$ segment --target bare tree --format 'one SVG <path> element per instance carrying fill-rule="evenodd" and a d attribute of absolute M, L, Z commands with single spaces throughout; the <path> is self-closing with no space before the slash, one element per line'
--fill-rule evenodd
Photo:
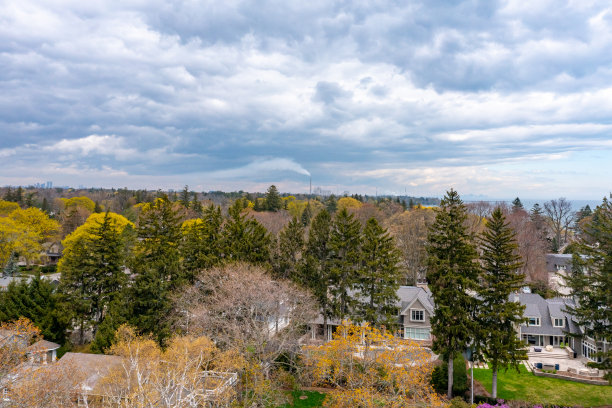
<path fill-rule="evenodd" d="M 193 286 L 187 288 L 176 298 L 175 307 L 179 316 L 178 325 L 184 333 L 196 336 L 207 336 L 221 347 L 239 350 L 247 350 L 254 355 L 267 367 L 282 353 L 288 351 L 297 351 L 300 339 L 305 333 L 306 324 L 317 316 L 316 302 L 309 294 L 288 281 L 274 280 L 262 268 L 246 264 L 233 264 L 208 270 L 201 273 Z"/>
<path fill-rule="evenodd" d="M 435 214 L 433 210 L 425 208 L 416 208 L 396 215 L 388 219 L 386 225 L 391 235 L 395 238 L 396 244 L 401 253 L 401 260 L 403 268 L 406 272 L 406 283 L 413 284 L 425 277 L 427 255 L 425 246 L 427 239 L 428 228 L 433 222 L 435 218 Z"/>
<path fill-rule="evenodd" d="M 483 201 L 479 201 L 466 204 L 468 216 L 466 221 L 468 229 L 472 234 L 476 234 L 480 233 L 484 229 L 485 223 L 486 218 L 491 214 L 494 208 L 489 202 Z"/>
<path fill-rule="evenodd" d="M 521 271 L 526 277 L 528 281 L 533 282 L 539 281 L 548 283 L 548 275 L 546 269 L 546 260 L 547 244 L 546 237 L 538 227 L 537 222 L 533 220 L 525 210 L 514 210 L 506 205 L 503 209 L 507 220 L 516 234 L 516 240 L 519 247 L 519 254 L 522 258 L 523 264 Z"/>
<path fill-rule="evenodd" d="M 544 210 L 552 230 L 555 236 L 557 247 L 559 248 L 566 243 L 567 239 L 568 230 L 574 219 L 574 213 L 570 202 L 562 197 L 556 200 L 551 200 L 544 203 Z"/>

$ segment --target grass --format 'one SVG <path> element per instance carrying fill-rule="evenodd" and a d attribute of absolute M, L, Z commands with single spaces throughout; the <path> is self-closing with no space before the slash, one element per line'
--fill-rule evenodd
<path fill-rule="evenodd" d="M 608 405 L 612 402 L 612 386 L 589 385 L 560 379 L 535 376 L 521 365 L 519 374 L 513 368 L 506 372 L 502 371 L 498 373 L 498 399 L 526 401 L 530 403 L 553 404 L 572 406 L 594 407 Z M 490 392 L 492 382 L 490 369 L 478 369 L 474 368 L 474 379 L 478 381 Z"/>
<path fill-rule="evenodd" d="M 293 398 L 292 404 L 285 404 L 280 408 L 289 408 L 293 407 L 300 408 L 321 407 L 324 399 L 325 399 L 325 394 L 314 391 L 292 391 L 291 394 Z M 300 399 L 301 396 L 305 396 L 308 397 L 304 399 Z"/>

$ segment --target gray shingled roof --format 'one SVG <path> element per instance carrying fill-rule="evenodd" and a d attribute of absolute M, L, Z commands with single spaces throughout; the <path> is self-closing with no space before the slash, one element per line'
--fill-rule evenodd
<path fill-rule="evenodd" d="M 575 331 L 576 325 L 571 322 L 571 315 L 565 311 L 565 305 L 573 302 L 569 299 L 560 298 L 544 299 L 539 294 L 529 293 L 519 293 L 519 299 L 520 303 L 526 306 L 524 314 L 527 318 L 528 316 L 540 317 L 540 326 L 528 326 L 525 324 L 521 325 L 521 334 L 528 334 L 551 335 L 557 335 L 561 336 L 566 334 L 566 332 L 579 333 Z M 564 318 L 565 324 L 565 328 L 553 327 L 553 318 Z"/>
<path fill-rule="evenodd" d="M 421 287 L 409 286 L 400 286 L 397 292 L 397 294 L 400 299 L 398 306 L 400 306 L 401 311 L 403 312 L 405 308 L 412 304 L 417 298 L 430 314 L 432 314 L 434 310 L 434 305 L 433 300 L 431 296 L 431 292 L 427 291 Z"/>

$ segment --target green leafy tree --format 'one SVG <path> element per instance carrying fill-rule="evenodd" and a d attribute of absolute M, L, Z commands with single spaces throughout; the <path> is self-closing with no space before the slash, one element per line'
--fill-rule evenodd
<path fill-rule="evenodd" d="M 274 274 L 279 278 L 288 279 L 299 282 L 299 272 L 301 268 L 302 257 L 305 245 L 304 234 L 305 234 L 304 227 L 295 216 L 279 233 L 278 242 L 278 249 L 274 260 L 273 267 Z"/>
<path fill-rule="evenodd" d="M 466 227 L 467 211 L 457 192 L 451 189 L 441 201 L 440 206 L 436 213 L 436 218 L 428 233 L 428 244 L 427 277 L 434 300 L 435 308 L 431 321 L 433 338 L 433 350 L 447 360 L 449 366 L 447 396 L 452 399 L 453 372 L 452 363 L 455 356 L 464 351 L 474 338 L 476 327 L 474 316 L 477 300 L 472 293 L 477 287 L 478 272 L 477 253 L 471 236 Z"/>
<path fill-rule="evenodd" d="M 361 250 L 362 265 L 356 286 L 364 301 L 360 302 L 359 309 L 364 320 L 376 326 L 384 325 L 391 327 L 397 324 L 397 292 L 402 275 L 398 267 L 400 260 L 400 251 L 396 248 L 393 238 L 380 226 L 375 218 L 369 218 L 364 229 Z"/>
<path fill-rule="evenodd" d="M 360 247 L 361 241 L 361 226 L 358 220 L 344 207 L 336 216 L 332 225 L 329 242 L 331 267 L 331 272 L 333 283 L 331 290 L 332 300 L 334 304 L 337 318 L 343 319 L 354 314 L 356 301 L 350 292 L 353 290 L 358 279 L 361 259 Z"/>
<path fill-rule="evenodd" d="M 567 279 L 567 283 L 576 302 L 575 306 L 568 307 L 568 311 L 572 314 L 586 335 L 598 341 L 606 341 L 612 344 L 612 204 L 608 199 L 604 198 L 603 202 L 595 209 L 590 220 L 581 226 L 581 232 L 574 252 L 572 270 Z M 612 370 L 612 348 L 608 348 L 608 350 L 596 353 L 599 362 L 590 364 L 601 369 Z"/>
<path fill-rule="evenodd" d="M 124 270 L 129 245 L 131 241 L 132 225 L 124 217 L 107 211 L 105 214 L 93 214 L 84 225 L 78 228 L 62 242 L 64 246 L 63 256 L 58 265 L 58 270 L 61 274 L 60 289 L 62 295 L 63 305 L 79 328 L 81 341 L 83 341 L 85 329 L 92 328 L 94 335 L 98 326 L 103 320 L 109 304 L 114 300 L 127 284 L 127 276 Z"/>
<path fill-rule="evenodd" d="M 183 223 L 182 230 L 182 238 L 180 248 L 182 272 L 188 282 L 193 282 L 197 274 L 201 271 L 221 263 L 223 259 L 223 242 L 222 227 L 223 219 L 220 208 L 211 204 L 204 211 L 201 219 L 188 220 Z"/>
<path fill-rule="evenodd" d="M 21 317 L 25 317 L 31 320 L 40 330 L 45 339 L 62 344 L 66 343 L 66 331 L 69 324 L 69 320 L 60 305 L 60 300 L 53 284 L 45 279 L 41 279 L 40 275 L 36 275 L 28 283 L 25 279 L 18 283 L 14 282 L 10 283 L 6 291 L 0 293 L 0 321 L 5 322 L 16 320 Z"/>
<path fill-rule="evenodd" d="M 273 211 L 275 212 L 281 210 L 283 207 L 283 201 L 275 185 L 271 185 L 268 189 L 266 193 L 265 200 L 265 209 L 268 211 Z"/>
<path fill-rule="evenodd" d="M 265 228 L 258 222 L 243 211 L 242 200 L 238 200 L 228 209 L 229 216 L 226 221 L 223 229 L 224 239 L 225 256 L 226 260 L 233 262 L 241 261 L 259 264 L 268 262 L 270 258 L 270 252 L 271 238 Z"/>
<path fill-rule="evenodd" d="M 153 333 L 161 345 L 170 334 L 170 319 L 171 303 L 170 294 L 171 290 L 182 285 L 186 280 L 181 268 L 179 246 L 182 238 L 180 217 L 173 203 L 167 197 L 164 196 L 144 205 L 140 214 L 136 231 L 138 240 L 134 250 L 134 256 L 131 261 L 131 270 L 136 276 L 130 290 L 130 304 L 131 308 L 129 322 L 144 333 Z"/>
<path fill-rule="evenodd" d="M 482 255 L 481 284 L 478 291 L 481 299 L 477 316 L 479 331 L 478 341 L 479 349 L 492 370 L 492 397 L 497 398 L 497 375 L 500 368 L 506 369 L 511 366 L 517 369 L 521 360 L 527 359 L 525 345 L 516 335 L 515 327 L 524 322 L 523 311 L 525 307 L 512 299 L 511 295 L 519 290 L 523 284 L 525 276 L 519 272 L 522 265 L 521 258 L 518 254 L 518 245 L 515 238 L 515 233 L 506 221 L 501 209 L 497 207 L 492 213 L 480 238 Z"/>
<path fill-rule="evenodd" d="M 330 214 L 324 209 L 319 212 L 314 218 L 309 231 L 304 260 L 302 267 L 301 278 L 302 285 L 310 289 L 318 302 L 324 322 L 324 332 L 327 333 L 327 324 L 329 320 L 334 317 L 334 308 L 329 295 L 332 284 L 331 256 L 330 239 L 332 224 L 332 220 Z"/>

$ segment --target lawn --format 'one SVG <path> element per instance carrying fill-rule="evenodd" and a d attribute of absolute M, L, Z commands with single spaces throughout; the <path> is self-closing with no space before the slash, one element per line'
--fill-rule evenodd
<path fill-rule="evenodd" d="M 603 386 L 583 384 L 565 380 L 535 376 L 521 365 L 519 374 L 513 369 L 498 373 L 498 398 L 509 400 L 517 400 L 545 404 L 557 404 L 567 406 L 575 406 L 594 407 L 612 404 L 612 386 Z M 474 378 L 478 381 L 490 392 L 491 388 L 491 369 L 474 369 Z"/>
<path fill-rule="evenodd" d="M 293 403 L 284 405 L 280 408 L 288 408 L 295 407 L 300 408 L 321 407 L 326 395 L 315 391 L 292 391 L 291 394 L 293 398 Z M 302 399 L 299 398 L 305 396 L 308 398 Z"/>

